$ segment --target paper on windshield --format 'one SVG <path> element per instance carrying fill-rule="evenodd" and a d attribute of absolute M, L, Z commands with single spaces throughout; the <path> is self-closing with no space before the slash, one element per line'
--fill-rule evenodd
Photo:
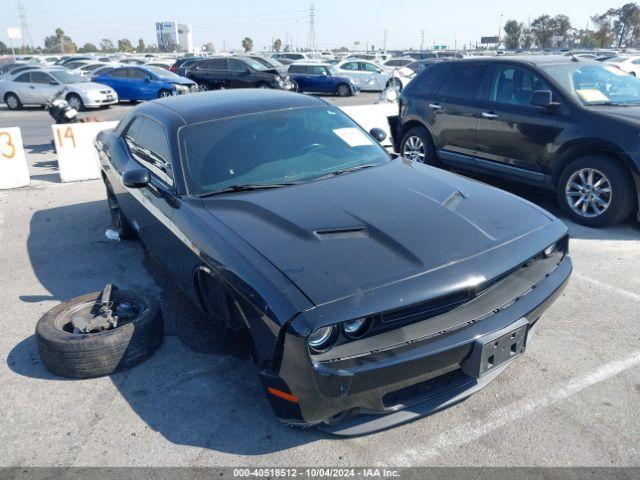
<path fill-rule="evenodd" d="M 606 102 L 610 101 L 608 97 L 598 89 L 580 89 L 575 91 L 584 101 L 588 103 Z"/>
<path fill-rule="evenodd" d="M 351 147 L 370 145 L 374 145 L 373 141 L 357 128 L 341 128 L 337 129 L 334 129 L 333 132 Z"/>

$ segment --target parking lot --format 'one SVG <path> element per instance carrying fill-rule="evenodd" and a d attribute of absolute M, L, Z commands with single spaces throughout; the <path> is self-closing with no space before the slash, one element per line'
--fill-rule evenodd
<path fill-rule="evenodd" d="M 569 222 L 574 271 L 569 287 L 542 319 L 527 353 L 489 386 L 460 404 L 424 419 L 372 435 L 347 439 L 335 438 L 314 429 L 302 430 L 285 426 L 275 418 L 261 388 L 245 347 L 231 341 L 202 315 L 137 241 L 110 241 L 104 234 L 111 225 L 101 181 L 60 184 L 51 138 L 50 117 L 38 108 L 9 113 L 4 106 L 0 107 L 1 126 L 20 126 L 32 176 L 32 186 L 0 193 L 0 301 L 3 306 L 0 321 L 0 466 L 357 466 L 368 465 L 411 466 L 426 465 L 469 466 L 640 466 L 640 420 L 636 412 L 640 403 L 640 275 L 640 227 L 633 221 L 599 230 L 585 228 Z M 51 375 L 39 360 L 33 334 L 39 316 L 63 300 L 102 288 L 109 282 L 158 297 L 165 315 L 165 342 L 150 360 L 128 371 L 98 379 L 75 381 Z M 552 194 L 491 180 L 494 185 L 520 195 L 560 216 Z M 132 107 L 123 105 L 85 114 L 116 121 Z M 333 102 L 372 103 L 378 95 L 362 94 Z"/>

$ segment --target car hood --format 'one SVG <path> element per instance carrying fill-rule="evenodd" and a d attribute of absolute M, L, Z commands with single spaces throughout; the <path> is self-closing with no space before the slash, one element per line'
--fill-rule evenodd
<path fill-rule="evenodd" d="M 592 106 L 591 109 L 598 112 L 614 118 L 621 118 L 630 121 L 634 123 L 640 124 L 640 106 Z"/>
<path fill-rule="evenodd" d="M 168 83 L 184 85 L 192 85 L 196 83 L 194 81 L 184 77 L 175 78 L 171 77 L 172 78 L 164 77 L 160 77 L 161 80 Z"/>
<path fill-rule="evenodd" d="M 552 223 L 556 219 L 543 210 L 513 195 L 454 174 L 403 159 L 396 159 L 388 164 L 309 183 L 277 189 L 221 195 L 204 199 L 206 209 L 250 244 L 298 286 L 314 304 L 318 305 L 357 294 L 475 256 Z"/>

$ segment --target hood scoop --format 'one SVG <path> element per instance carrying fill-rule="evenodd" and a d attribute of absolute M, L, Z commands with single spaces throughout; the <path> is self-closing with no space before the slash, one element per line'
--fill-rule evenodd
<path fill-rule="evenodd" d="M 335 240 L 339 239 L 362 238 L 368 238 L 369 236 L 367 229 L 364 227 L 347 227 L 343 228 L 327 229 L 313 231 L 315 236 L 321 240 Z"/>

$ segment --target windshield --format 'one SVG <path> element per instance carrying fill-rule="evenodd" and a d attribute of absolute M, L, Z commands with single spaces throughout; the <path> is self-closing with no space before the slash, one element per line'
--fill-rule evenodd
<path fill-rule="evenodd" d="M 544 70 L 562 86 L 565 91 L 569 93 L 584 105 L 633 105 L 640 104 L 640 79 L 626 73 L 616 67 L 592 63 L 582 63 L 577 62 L 569 64 L 542 66 Z"/>
<path fill-rule="evenodd" d="M 191 194 L 204 195 L 235 186 L 309 182 L 340 170 L 382 164 L 390 161 L 390 157 L 382 147 L 337 108 L 329 106 L 297 108 L 232 117 L 184 127 L 180 130 L 179 137 L 186 179 Z"/>
<path fill-rule="evenodd" d="M 259 57 L 261 58 L 256 58 L 252 59 L 264 65 L 264 66 L 272 68 L 279 67 L 283 66 L 283 64 L 276 60 L 272 58 L 271 58 Z"/>
<path fill-rule="evenodd" d="M 242 60 L 248 65 L 255 70 L 261 71 L 262 70 L 266 70 L 267 68 L 266 66 L 255 60 L 251 58 L 243 58 Z"/>
<path fill-rule="evenodd" d="M 182 79 L 184 78 L 170 71 L 164 69 L 160 67 L 156 67 L 150 66 L 145 68 L 147 69 L 158 77 L 168 79 Z"/>
<path fill-rule="evenodd" d="M 60 82 L 62 84 L 67 84 L 84 82 L 88 81 L 85 78 L 79 75 L 73 74 L 63 70 L 58 70 L 54 71 L 49 71 L 50 75 Z"/>

